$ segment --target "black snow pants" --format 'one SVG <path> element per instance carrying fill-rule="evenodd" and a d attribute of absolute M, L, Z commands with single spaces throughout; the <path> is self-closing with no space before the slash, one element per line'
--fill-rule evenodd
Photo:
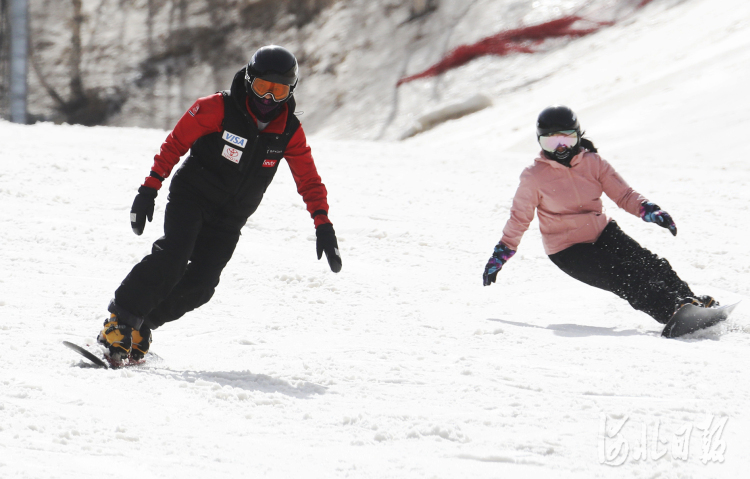
<path fill-rule="evenodd" d="M 247 220 L 247 215 L 238 215 L 230 209 L 226 211 L 209 206 L 201 197 L 182 188 L 172 188 L 165 212 L 164 235 L 153 244 L 152 252 L 133 268 L 116 291 L 114 298 L 109 307 L 110 312 L 118 314 L 126 324 L 139 328 L 139 322 L 152 329 L 179 318 L 186 313 L 208 302 L 213 295 L 222 271 L 232 256 L 240 236 L 240 231 Z"/>
<path fill-rule="evenodd" d="M 620 229 L 616 222 L 612 221 L 606 226 L 596 243 L 583 243 L 574 245 L 549 257 L 560 269 L 572 277 L 589 285 L 612 292 L 629 302 L 634 309 L 645 312 L 661 323 L 666 323 L 674 312 L 678 297 L 694 296 L 689 286 L 677 276 L 667 260 L 659 257 L 640 245 Z"/>

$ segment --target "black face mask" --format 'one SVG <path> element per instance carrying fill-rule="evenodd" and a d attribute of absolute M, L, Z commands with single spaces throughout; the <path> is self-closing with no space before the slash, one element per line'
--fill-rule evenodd
<path fill-rule="evenodd" d="M 282 107 L 283 103 L 274 102 L 273 100 L 260 98 L 254 94 L 249 95 L 249 103 L 251 111 L 259 121 L 266 123 L 271 121 L 280 115 L 282 111 Z"/>
<path fill-rule="evenodd" d="M 580 152 L 580 140 L 579 143 L 573 147 L 565 149 L 562 151 L 549 152 L 545 150 L 543 150 L 544 155 L 549 159 L 557 162 L 567 167 L 570 167 L 572 159 Z"/>

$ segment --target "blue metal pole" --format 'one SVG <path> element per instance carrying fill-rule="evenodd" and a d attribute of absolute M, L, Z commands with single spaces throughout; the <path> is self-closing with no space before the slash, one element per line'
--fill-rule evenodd
<path fill-rule="evenodd" d="M 27 83 L 28 61 L 28 5 L 27 0 L 11 0 L 9 12 L 10 26 L 10 79 L 9 103 L 11 122 L 27 124 Z"/>

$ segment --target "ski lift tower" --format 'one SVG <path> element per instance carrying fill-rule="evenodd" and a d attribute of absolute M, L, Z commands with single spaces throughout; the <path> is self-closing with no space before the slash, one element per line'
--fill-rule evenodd
<path fill-rule="evenodd" d="M 9 84 L 9 99 L 10 121 L 23 124 L 27 123 L 27 83 L 28 61 L 28 0 L 10 0 L 8 16 L 10 21 Z"/>

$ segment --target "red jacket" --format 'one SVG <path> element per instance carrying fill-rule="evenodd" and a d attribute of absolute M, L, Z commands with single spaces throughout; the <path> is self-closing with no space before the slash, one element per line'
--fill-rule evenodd
<path fill-rule="evenodd" d="M 210 96 L 198 99 L 180 119 L 161 146 L 159 153 L 154 158 L 154 163 L 151 170 L 162 178 L 167 178 L 182 156 L 186 154 L 197 139 L 208 134 L 222 131 L 222 122 L 224 118 L 224 103 L 221 92 Z M 284 154 L 297 186 L 297 191 L 302 197 L 310 214 L 320 210 L 328 212 L 327 191 L 318 174 L 304 131 L 300 126 L 290 140 Z M 284 111 L 263 130 L 264 133 L 283 133 L 289 111 L 285 103 Z M 157 179 L 149 176 L 142 185 L 159 190 L 162 183 Z M 315 227 L 330 222 L 325 214 L 320 214 L 314 217 Z M 248 107 L 249 114 L 256 119 Z"/>

